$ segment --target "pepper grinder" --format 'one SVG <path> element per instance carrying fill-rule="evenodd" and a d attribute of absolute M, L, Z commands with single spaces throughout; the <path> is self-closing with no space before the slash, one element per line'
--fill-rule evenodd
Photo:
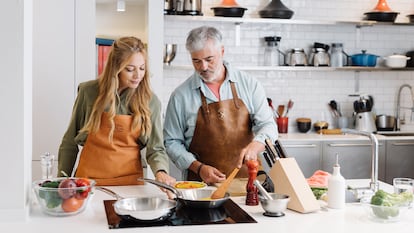
<path fill-rule="evenodd" d="M 254 183 L 256 179 L 258 170 L 258 166 L 259 164 L 257 160 L 247 160 L 246 164 L 248 168 L 248 172 L 249 176 L 248 181 L 246 187 L 246 205 L 254 206 L 259 204 L 258 193 L 258 189 Z"/>
<path fill-rule="evenodd" d="M 41 167 L 42 175 L 42 179 L 49 179 L 53 177 L 52 173 L 53 171 L 54 155 L 53 155 L 48 152 L 46 152 L 46 153 L 40 156 L 41 160 Z"/>

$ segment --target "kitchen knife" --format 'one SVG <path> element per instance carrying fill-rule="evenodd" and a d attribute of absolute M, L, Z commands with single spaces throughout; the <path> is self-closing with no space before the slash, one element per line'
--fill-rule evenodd
<path fill-rule="evenodd" d="M 271 152 L 269 152 L 273 161 L 274 163 L 275 161 L 276 160 L 280 158 L 271 141 L 269 140 L 271 139 L 266 139 L 265 142 L 265 147 Z"/>
<path fill-rule="evenodd" d="M 263 152 L 263 157 L 264 157 L 269 167 L 271 168 L 273 164 L 271 161 L 270 157 L 266 151 Z"/>
<path fill-rule="evenodd" d="M 287 157 L 287 153 L 286 151 L 278 140 L 275 141 L 276 149 L 277 147 L 280 152 L 280 156 L 281 158 L 285 158 Z"/>

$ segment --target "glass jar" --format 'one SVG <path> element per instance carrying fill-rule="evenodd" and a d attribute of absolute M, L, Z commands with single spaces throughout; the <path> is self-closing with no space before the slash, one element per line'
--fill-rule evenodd
<path fill-rule="evenodd" d="M 40 156 L 41 169 L 42 173 L 42 179 L 49 179 L 53 177 L 52 172 L 53 174 L 53 167 L 54 159 L 54 155 L 53 155 L 48 152 L 46 152 L 46 153 Z"/>
<path fill-rule="evenodd" d="M 346 62 L 346 58 L 343 52 L 343 44 L 341 43 L 333 43 L 332 46 L 330 62 L 332 67 L 343 67 Z"/>
<path fill-rule="evenodd" d="M 279 53 L 278 42 L 280 41 L 281 37 L 274 36 L 264 37 L 266 44 L 264 55 L 264 65 L 267 66 L 279 66 Z"/>

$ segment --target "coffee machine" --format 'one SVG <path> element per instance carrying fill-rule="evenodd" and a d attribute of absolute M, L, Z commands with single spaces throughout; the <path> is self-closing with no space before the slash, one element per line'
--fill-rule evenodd
<path fill-rule="evenodd" d="M 364 95 L 359 95 L 359 100 L 354 101 L 355 121 L 355 129 L 360 131 L 371 132 L 369 133 L 375 132 L 377 131 L 375 123 L 374 114 L 373 116 L 372 110 L 374 103 L 373 97 L 371 95 L 363 94 Z"/>

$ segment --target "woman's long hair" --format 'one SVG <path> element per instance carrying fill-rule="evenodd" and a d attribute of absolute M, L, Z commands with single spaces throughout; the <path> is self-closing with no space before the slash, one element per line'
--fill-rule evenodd
<path fill-rule="evenodd" d="M 88 133 L 93 132 L 97 132 L 101 123 L 101 116 L 104 111 L 107 111 L 111 125 L 109 137 L 109 141 L 112 142 L 114 130 L 115 130 L 114 118 L 116 114 L 116 110 L 120 102 L 118 90 L 119 86 L 119 74 L 127 66 L 131 56 L 135 53 L 141 53 L 146 61 L 148 61 L 146 49 L 141 40 L 134 37 L 122 37 L 114 42 L 110 51 L 105 68 L 99 79 L 99 93 L 92 110 L 86 125 L 80 130 Z M 149 103 L 152 93 L 150 86 L 149 78 L 148 63 L 146 62 L 145 67 L 145 74 L 142 80 L 136 89 L 128 88 L 125 90 L 127 95 L 126 102 L 133 119 L 131 129 L 133 131 L 140 129 L 141 135 L 148 136 L 151 131 L 151 125 Z"/>

